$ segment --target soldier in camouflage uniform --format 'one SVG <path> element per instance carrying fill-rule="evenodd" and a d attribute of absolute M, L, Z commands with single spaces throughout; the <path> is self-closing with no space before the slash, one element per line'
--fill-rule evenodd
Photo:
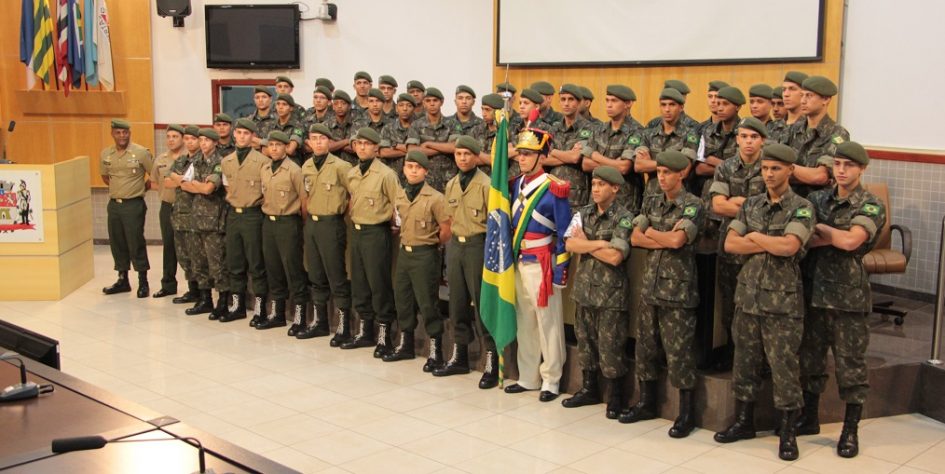
<path fill-rule="evenodd" d="M 630 252 L 630 236 L 633 216 L 630 212 L 613 203 L 624 180 L 618 170 L 608 166 L 600 166 L 593 171 L 591 203 L 579 209 L 565 234 L 567 251 L 583 255 L 577 270 L 571 297 L 578 306 L 574 325 L 577 337 L 580 363 L 583 374 L 583 387 L 571 397 L 562 401 L 563 407 L 570 408 L 601 403 L 603 394 L 597 376 L 601 373 L 610 389 L 606 413 L 607 418 L 616 419 L 623 407 L 623 389 L 627 366 L 624 357 L 629 325 L 627 311 L 629 282 L 624 263 Z M 570 108 L 562 107 L 566 115 Z"/>
<path fill-rule="evenodd" d="M 277 95 L 284 94 L 291 96 L 294 89 L 294 84 L 288 76 L 277 76 L 275 80 L 275 91 Z M 306 111 L 306 109 L 302 106 L 297 104 L 293 106 L 291 114 L 294 120 L 301 123 Z"/>
<path fill-rule="evenodd" d="M 749 88 L 749 108 L 752 116 L 765 124 L 768 134 L 767 140 L 771 143 L 780 143 L 782 136 L 786 133 L 787 127 L 783 121 L 774 120 L 771 115 L 774 105 L 774 91 L 772 87 L 766 84 L 755 84 Z"/>
<path fill-rule="evenodd" d="M 354 130 L 352 126 L 355 117 L 352 117 L 351 101 L 350 97 L 344 90 L 335 90 L 332 102 L 333 114 L 325 123 L 332 132 L 332 138 L 329 149 L 330 152 L 335 154 L 350 164 L 355 165 L 358 161 L 357 156 L 351 146 L 351 136 Z"/>
<path fill-rule="evenodd" d="M 166 189 L 174 189 L 175 195 L 175 200 L 171 215 L 171 222 L 174 232 L 174 240 L 178 263 L 184 272 L 185 277 L 188 283 L 188 291 L 171 301 L 175 304 L 184 304 L 197 302 L 199 294 L 199 286 L 193 271 L 193 259 L 189 250 L 194 247 L 190 240 L 194 239 L 194 226 L 192 218 L 193 195 L 180 189 L 181 179 L 193 161 L 194 156 L 199 153 L 199 128 L 195 126 L 188 126 L 184 128 L 183 141 L 185 148 L 171 166 L 164 183 Z"/>
<path fill-rule="evenodd" d="M 397 117 L 389 121 L 381 131 L 381 148 L 379 154 L 381 160 L 397 173 L 399 181 L 402 185 L 406 182 L 403 170 L 404 158 L 407 152 L 407 143 L 408 133 L 415 116 L 414 112 L 418 104 L 412 95 L 405 93 L 398 96 L 396 109 Z"/>
<path fill-rule="evenodd" d="M 174 187 L 165 187 L 165 179 L 169 175 L 171 167 L 180 155 L 184 153 L 183 140 L 184 127 L 177 124 L 172 124 L 167 127 L 165 135 L 165 142 L 168 149 L 154 160 L 153 167 L 149 173 L 151 188 L 156 190 L 161 203 L 159 217 L 161 236 L 162 241 L 163 267 L 160 290 L 152 295 L 155 299 L 176 294 L 178 285 L 176 276 L 178 264 L 172 221 L 173 206 L 175 195 Z"/>
<path fill-rule="evenodd" d="M 396 120 L 398 117 L 395 100 L 397 96 L 396 91 L 397 91 L 398 83 L 395 78 L 389 75 L 383 75 L 379 77 L 379 84 L 378 89 L 383 93 L 384 97 L 382 108 L 382 112 L 387 122 Z"/>
<path fill-rule="evenodd" d="M 461 135 L 469 135 L 470 131 L 483 121 L 474 113 L 473 108 L 476 98 L 476 93 L 472 88 L 466 85 L 460 85 L 456 87 L 455 96 L 456 113 L 451 118 L 460 125 L 461 131 L 457 131 L 450 139 L 454 142 Z"/>
<path fill-rule="evenodd" d="M 669 437 L 680 438 L 688 436 L 695 427 L 692 399 L 696 381 L 694 343 L 696 324 L 696 310 L 699 300 L 695 255 L 695 244 L 704 215 L 702 200 L 686 191 L 682 185 L 685 172 L 691 163 L 690 158 L 678 151 L 664 151 L 656 156 L 658 182 L 663 194 L 647 196 L 641 214 L 633 220 L 632 245 L 649 249 L 644 277 L 636 350 L 637 377 L 640 385 L 640 397 L 637 404 L 620 417 L 620 422 L 629 423 L 655 418 L 658 414 L 657 388 L 659 371 L 660 345 L 665 352 L 670 382 L 679 390 L 679 414 L 669 432 Z"/>
<path fill-rule="evenodd" d="M 781 411 L 779 457 L 784 460 L 795 460 L 799 455 L 795 434 L 795 422 L 803 402 L 799 380 L 799 367 L 797 355 L 803 331 L 804 299 L 799 265 L 816 222 L 815 212 L 810 202 L 793 192 L 788 181 L 797 158 L 793 149 L 782 144 L 769 144 L 763 149 L 761 168 L 768 192 L 748 198 L 730 225 L 724 247 L 727 252 L 747 257 L 739 276 L 735 297 L 736 309 L 733 324 L 735 355 L 733 373 L 736 419 L 731 426 L 715 435 L 716 442 L 727 443 L 755 437 L 753 410 L 756 398 L 761 388 L 760 368 L 766 355 L 771 366 L 775 408 Z"/>
<path fill-rule="evenodd" d="M 772 89 L 772 116 L 775 121 L 783 122 L 787 115 L 783 98 L 783 86 L 778 86 Z"/>
<path fill-rule="evenodd" d="M 262 140 L 266 137 L 268 132 L 271 128 L 276 119 L 272 109 L 272 104 L 273 92 L 267 87 L 255 87 L 253 96 L 256 110 L 253 114 L 246 117 L 254 123 L 257 131 L 253 139 L 253 147 L 260 150 Z M 261 150 L 265 155 L 265 149 Z"/>
<path fill-rule="evenodd" d="M 788 71 L 785 76 L 782 83 L 782 101 L 784 105 L 785 115 L 784 120 L 787 126 L 790 127 L 802 119 L 804 116 L 801 110 L 801 102 L 803 94 L 802 88 L 802 83 L 808 78 L 807 74 L 797 71 Z M 787 140 L 789 136 L 785 136 L 784 139 Z"/>
<path fill-rule="evenodd" d="M 470 131 L 469 136 L 473 137 L 480 145 L 480 151 L 478 155 L 477 164 L 480 170 L 489 175 L 491 172 L 491 154 L 494 141 L 498 128 L 495 115 L 496 111 L 504 108 L 505 104 L 504 99 L 498 94 L 487 94 L 481 100 L 482 121 Z"/>
<path fill-rule="evenodd" d="M 313 93 L 313 106 L 307 110 L 301 122 L 307 131 L 315 123 L 326 123 L 334 114 L 331 105 L 332 93 L 326 86 L 317 86 Z"/>
<path fill-rule="evenodd" d="M 217 152 L 220 157 L 224 157 L 235 151 L 235 146 L 233 142 L 232 131 L 234 121 L 231 116 L 225 113 L 217 113 L 213 119 L 213 127 L 220 137 L 217 146 Z"/>
<path fill-rule="evenodd" d="M 582 98 L 580 110 L 580 114 L 591 123 L 593 128 L 599 127 L 602 122 L 601 120 L 594 117 L 590 111 L 593 101 L 595 97 L 593 93 L 588 87 L 580 86 Z"/>
<path fill-rule="evenodd" d="M 414 112 L 414 120 L 425 115 L 425 111 L 422 105 L 426 89 L 423 83 L 417 80 L 412 80 L 407 83 L 407 92 L 415 99 L 416 109 Z"/>
<path fill-rule="evenodd" d="M 661 115 L 656 125 L 640 131 L 639 138 L 640 144 L 634 148 L 634 170 L 637 174 L 646 176 L 646 184 L 643 195 L 645 200 L 647 196 L 658 195 L 663 193 L 656 178 L 656 162 L 654 157 L 664 151 L 677 151 L 683 153 L 694 162 L 699 141 L 699 137 L 683 122 L 685 97 L 681 92 L 673 88 L 665 88 L 660 92 L 659 100 Z"/>
<path fill-rule="evenodd" d="M 684 100 L 680 103 L 684 103 L 688 95 L 691 91 L 687 84 L 682 81 L 670 79 L 664 82 L 664 89 L 673 89 L 679 92 Z M 688 130 L 696 130 L 700 124 L 683 110 L 679 113 L 678 123 Z M 662 122 L 665 118 L 661 115 L 653 118 L 646 125 L 646 129 L 654 128 Z M 696 133 L 697 137 L 700 134 Z"/>
<path fill-rule="evenodd" d="M 352 126 L 352 136 L 361 128 L 368 127 L 380 134 L 385 126 L 388 122 L 388 117 L 383 113 L 383 108 L 385 97 L 382 91 L 373 87 L 368 94 L 367 106 L 362 114 L 354 119 Z"/>
<path fill-rule="evenodd" d="M 444 95 L 436 88 L 430 87 L 426 89 L 423 104 L 426 114 L 413 122 L 408 132 L 407 144 L 409 150 L 418 150 L 425 154 L 430 160 L 430 166 L 427 181 L 434 189 L 442 193 L 448 180 L 457 174 L 458 170 L 452 156 L 454 144 L 448 139 L 455 134 L 460 134 L 462 129 L 461 125 L 451 118 L 443 116 L 441 110 Z"/>
<path fill-rule="evenodd" d="M 639 136 L 643 128 L 640 123 L 631 117 L 630 110 L 636 99 L 635 93 L 629 87 L 622 85 L 609 85 L 607 89 L 606 108 L 610 121 L 602 125 L 595 131 L 582 152 L 584 156 L 582 167 L 585 172 L 592 172 L 596 167 L 606 165 L 618 169 L 624 177 L 625 183 L 618 194 L 617 204 L 634 213 L 638 212 L 641 206 L 643 183 L 639 176 L 633 173 L 633 149 L 641 143 Z"/>
<path fill-rule="evenodd" d="M 804 391 L 804 407 L 797 425 L 797 435 L 820 433 L 818 410 L 820 394 L 824 391 L 827 378 L 826 355 L 828 346 L 834 355 L 840 397 L 846 404 L 845 418 L 837 449 L 839 456 L 850 458 L 858 454 L 857 427 L 868 392 L 868 372 L 865 357 L 870 332 L 867 317 L 872 307 L 869 277 L 863 266 L 862 257 L 874 247 L 886 220 L 885 205 L 861 185 L 860 179 L 870 161 L 866 150 L 856 142 L 844 142 L 836 147 L 833 163 L 833 174 L 837 182 L 836 186 L 811 193 L 809 198 L 817 210 L 817 221 L 804 274 L 805 290 L 809 300 L 800 352 L 801 385 Z"/>
<path fill-rule="evenodd" d="M 831 157 L 835 154 L 837 145 L 849 141 L 850 136 L 846 129 L 838 124 L 829 116 L 827 108 L 838 91 L 837 86 L 824 76 L 812 76 L 804 80 L 802 87 L 801 111 L 805 115 L 792 125 L 788 131 L 784 143 L 794 148 L 798 155 L 798 161 L 793 178 L 796 183 L 794 187 L 799 195 L 806 196 L 809 192 L 829 186 L 830 180 Z"/>
<path fill-rule="evenodd" d="M 695 130 L 698 135 L 702 136 L 706 128 L 718 122 L 717 113 L 717 103 L 718 91 L 721 89 L 730 85 L 727 82 L 719 80 L 713 80 L 708 83 L 707 98 L 707 103 L 710 115 L 705 121 L 699 123 Z"/>
<path fill-rule="evenodd" d="M 293 110 L 295 110 L 295 103 L 293 98 L 287 94 L 279 94 L 275 102 L 275 106 L 277 118 L 269 131 L 281 131 L 290 137 L 290 143 L 286 146 L 287 157 L 300 167 L 303 160 L 303 152 L 305 133 L 303 126 L 295 117 Z"/>
<path fill-rule="evenodd" d="M 715 116 L 718 120 L 704 129 L 701 138 L 700 149 L 696 159 L 700 162 L 696 165 L 694 175 L 690 179 L 688 190 L 701 197 L 711 184 L 711 178 L 714 174 L 716 167 L 720 166 L 725 160 L 736 155 L 736 129 L 740 119 L 738 114 L 740 109 L 746 102 L 743 94 L 738 88 L 727 86 L 718 90 L 716 101 Z"/>
<path fill-rule="evenodd" d="M 542 120 L 552 125 L 552 126 L 563 119 L 563 115 L 553 109 L 555 90 L 554 86 L 550 83 L 546 81 L 539 81 L 532 84 L 529 88 L 536 91 L 543 96 L 543 100 L 539 108 Z"/>
<path fill-rule="evenodd" d="M 373 86 L 373 80 L 370 74 L 364 71 L 359 71 L 355 73 L 353 86 L 355 93 L 354 99 L 352 102 L 351 113 L 355 119 L 356 118 L 366 111 L 370 88 L 371 89 Z"/>
<path fill-rule="evenodd" d="M 513 114 L 509 119 L 509 130 L 510 138 L 516 139 L 509 142 L 514 143 L 523 129 L 528 128 L 536 128 L 542 130 L 551 130 L 552 124 L 544 120 L 539 113 L 538 118 L 533 121 L 529 122 L 529 118 L 533 112 L 539 110 L 544 98 L 540 93 L 531 89 L 524 89 L 518 101 L 517 114 Z M 519 152 L 510 145 L 509 158 L 509 170 L 508 175 L 510 178 L 518 176 L 522 173 L 517 158 Z"/>
<path fill-rule="evenodd" d="M 579 106 L 582 98 L 579 88 L 573 84 L 564 84 L 558 94 L 562 109 L 562 119 L 554 123 L 550 131 L 553 137 L 552 149 L 544 162 L 545 168 L 550 174 L 570 183 L 569 205 L 574 213 L 579 208 L 587 205 L 589 201 L 589 182 L 588 175 L 582 170 L 581 163 L 583 157 L 581 153 L 593 133 L 590 123 L 579 114 Z"/>

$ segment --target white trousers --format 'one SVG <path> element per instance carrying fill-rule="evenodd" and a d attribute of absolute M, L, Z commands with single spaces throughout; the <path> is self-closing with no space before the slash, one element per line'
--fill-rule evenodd
<path fill-rule="evenodd" d="M 542 277 L 541 266 L 537 263 L 517 262 L 516 267 L 516 310 L 518 350 L 517 359 L 519 374 L 518 384 L 524 388 L 531 390 L 539 389 L 558 394 L 566 352 L 562 311 L 561 288 L 555 288 L 553 294 L 548 297 L 548 306 L 541 308 L 537 306 L 538 295 Z"/>

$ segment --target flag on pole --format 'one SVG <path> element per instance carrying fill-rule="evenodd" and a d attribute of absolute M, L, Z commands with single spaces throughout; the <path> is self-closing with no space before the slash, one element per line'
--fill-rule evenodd
<path fill-rule="evenodd" d="M 85 69 L 84 50 L 83 44 L 84 40 L 82 13 L 79 4 L 81 0 L 68 0 L 68 61 L 72 70 L 72 87 L 77 89 L 81 86 L 82 78 Z"/>
<path fill-rule="evenodd" d="M 516 338 L 516 327 L 514 258 L 512 240 L 511 212 L 508 175 L 508 118 L 505 110 L 500 110 L 495 112 L 498 125 L 492 148 L 492 166 L 491 185 L 488 201 L 487 229 L 484 250 L 484 261 L 480 300 L 480 318 L 495 341 L 500 363 L 499 375 L 501 382 L 504 371 L 504 348 Z"/>
<path fill-rule="evenodd" d="M 85 13 L 84 20 L 84 44 L 84 71 L 87 85 L 94 87 L 98 85 L 98 78 L 96 70 L 97 64 L 97 49 L 95 40 L 97 31 L 96 24 L 96 13 L 94 0 L 84 0 L 84 9 Z"/>
<path fill-rule="evenodd" d="M 36 0 L 33 4 L 33 41 L 32 54 L 29 66 L 47 87 L 51 87 L 54 81 L 55 60 L 54 29 L 48 0 Z"/>
<path fill-rule="evenodd" d="M 59 82 L 63 85 L 65 95 L 68 96 L 71 85 L 71 67 L 68 61 L 68 36 L 69 32 L 68 21 L 68 0 L 58 0 L 57 7 L 56 40 L 56 56 L 57 78 Z"/>
<path fill-rule="evenodd" d="M 94 0 L 95 24 L 96 30 L 94 38 L 96 55 L 97 75 L 97 82 L 101 82 L 102 86 L 109 91 L 114 90 L 115 83 L 112 59 L 108 15 L 106 0 Z"/>
<path fill-rule="evenodd" d="M 22 0 L 21 5 L 20 38 L 20 60 L 26 67 L 27 90 L 32 89 L 35 83 L 35 74 L 30 65 L 33 53 L 33 45 L 35 33 L 33 14 L 34 9 L 33 0 Z"/>

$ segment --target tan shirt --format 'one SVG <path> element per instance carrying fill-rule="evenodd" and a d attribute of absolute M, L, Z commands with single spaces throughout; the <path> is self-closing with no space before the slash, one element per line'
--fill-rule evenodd
<path fill-rule="evenodd" d="M 425 183 L 413 201 L 409 201 L 403 188 L 398 189 L 396 207 L 400 220 L 400 229 L 401 244 L 410 246 L 438 244 L 440 227 L 449 220 L 446 208 L 446 201 L 444 195 Z"/>
<path fill-rule="evenodd" d="M 397 176 L 391 168 L 382 163 L 380 159 L 375 159 L 363 176 L 359 167 L 355 165 L 348 171 L 348 189 L 351 195 L 351 221 L 356 224 L 378 224 L 391 221 L 393 214 L 393 205 L 396 199 L 397 193 L 400 188 Z"/>
<path fill-rule="evenodd" d="M 286 156 L 282 161 L 280 166 L 273 172 L 271 164 L 262 170 L 261 175 L 263 198 L 262 210 L 264 214 L 280 216 L 297 215 L 301 214 L 301 200 L 304 191 L 301 168 Z"/>
<path fill-rule="evenodd" d="M 169 151 L 158 156 L 154 161 L 153 167 L 149 174 L 152 183 L 152 189 L 156 190 L 161 201 L 171 204 L 175 202 L 175 189 L 169 188 L 165 188 L 164 183 L 164 179 L 170 175 L 171 167 L 176 159 Z"/>
<path fill-rule="evenodd" d="M 221 160 L 223 183 L 227 190 L 226 199 L 230 205 L 237 208 L 252 207 L 261 205 L 263 200 L 262 191 L 260 180 L 263 169 L 271 166 L 271 160 L 261 153 L 255 150 L 250 151 L 241 165 L 240 165 L 235 151 Z"/>
<path fill-rule="evenodd" d="M 454 176 L 447 184 L 445 190 L 445 197 L 447 204 L 447 213 L 452 220 L 451 227 L 452 233 L 459 237 L 468 237 L 486 232 L 488 197 L 491 186 L 491 181 L 488 175 L 477 169 L 476 173 L 464 191 L 460 184 L 461 175 Z"/>
<path fill-rule="evenodd" d="M 152 156 L 149 150 L 135 143 L 130 143 L 124 151 L 118 151 L 114 145 L 106 148 L 102 151 L 100 159 L 100 171 L 102 176 L 108 177 L 109 183 L 109 198 L 114 199 L 129 199 L 143 196 L 145 192 L 145 175 L 153 169 L 153 163 Z"/>
<path fill-rule="evenodd" d="M 306 204 L 308 213 L 315 216 L 338 215 L 342 214 L 346 211 L 349 199 L 347 176 L 353 166 L 332 154 L 328 154 L 320 169 L 316 169 L 314 159 L 307 160 L 302 167 L 303 182 L 307 198 Z"/>

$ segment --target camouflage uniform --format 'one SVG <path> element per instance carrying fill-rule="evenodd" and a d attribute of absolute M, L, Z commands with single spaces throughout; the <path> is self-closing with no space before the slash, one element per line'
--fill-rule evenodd
<path fill-rule="evenodd" d="M 304 142 L 308 135 L 301 122 L 295 120 L 294 116 L 290 116 L 290 119 L 284 124 L 280 124 L 277 118 L 269 131 L 277 130 L 286 133 L 290 138 L 290 140 L 298 144 L 295 153 L 287 156 L 290 159 L 299 166 L 303 163 L 304 147 Z"/>
<path fill-rule="evenodd" d="M 809 129 L 806 117 L 800 119 L 788 128 L 783 143 L 795 149 L 797 153 L 797 166 L 804 166 L 813 168 L 819 166 L 825 166 L 829 171 L 832 167 L 832 157 L 835 153 L 837 145 L 850 140 L 849 132 L 843 127 L 838 124 L 828 115 L 823 118 L 816 128 Z M 811 192 L 819 188 L 813 186 L 798 184 L 791 185 L 799 195 L 806 196 Z"/>
<path fill-rule="evenodd" d="M 355 119 L 350 112 L 345 118 L 343 122 L 338 122 L 337 115 L 332 114 L 331 118 L 324 123 L 328 126 L 331 131 L 333 142 L 350 138 L 357 131 L 352 127 Z M 332 153 L 352 165 L 357 165 L 358 160 L 357 154 L 340 149 Z"/>
<path fill-rule="evenodd" d="M 724 161 L 730 158 L 738 156 L 736 138 L 738 127 L 739 118 L 735 116 L 732 130 L 727 132 L 723 128 L 723 122 L 711 124 L 704 129 L 701 139 L 700 147 L 703 151 L 702 157 L 714 156 Z M 699 196 L 708 203 L 710 199 L 709 191 L 712 185 L 712 178 L 699 176 L 693 171 L 690 175 L 687 186 L 690 192 Z M 707 213 L 707 220 L 703 229 L 703 235 L 712 240 L 720 240 L 719 228 L 722 218 L 712 211 L 710 207 Z"/>
<path fill-rule="evenodd" d="M 217 155 L 221 157 L 225 157 L 231 153 L 236 152 L 236 147 L 234 142 L 231 137 L 230 142 L 225 144 L 219 141 L 216 147 L 216 151 Z"/>
<path fill-rule="evenodd" d="M 576 211 L 580 207 L 587 205 L 589 201 L 590 181 L 588 174 L 583 171 L 580 160 L 575 164 L 564 164 L 552 167 L 547 171 L 552 175 L 560 178 L 570 183 L 570 193 L 568 198 L 572 211 Z M 587 120 L 578 115 L 569 128 L 564 119 L 555 123 L 549 131 L 552 133 L 553 139 L 552 148 L 563 151 L 570 151 L 576 143 L 584 147 L 594 133 Z"/>
<path fill-rule="evenodd" d="M 409 145 L 421 145 L 426 142 L 448 142 L 450 137 L 461 132 L 462 126 L 450 117 L 441 116 L 436 124 L 430 123 L 429 116 L 425 115 L 413 121 L 408 132 L 408 138 L 406 142 Z M 458 168 L 455 163 L 453 156 L 448 154 L 437 154 L 429 157 L 430 165 L 427 183 L 436 190 L 442 193 L 447 182 L 458 173 Z"/>
<path fill-rule="evenodd" d="M 398 118 L 393 118 L 383 128 L 380 133 L 381 139 L 380 148 L 391 148 L 397 145 L 406 144 L 407 136 L 410 126 L 404 127 Z M 406 178 L 403 171 L 405 156 L 393 159 L 383 158 L 379 160 L 395 171 L 398 177 L 399 183 L 403 186 L 406 182 Z"/>
<path fill-rule="evenodd" d="M 559 122 L 563 121 L 564 117 L 561 113 L 556 111 L 550 107 L 544 111 L 540 113 L 540 119 L 551 126 L 555 125 Z M 547 128 L 542 130 L 548 130 Z"/>
<path fill-rule="evenodd" d="M 767 193 L 750 197 L 730 224 L 729 230 L 741 235 L 756 231 L 771 236 L 794 235 L 801 241 L 801 248 L 792 256 L 781 257 L 764 252 L 748 256 L 739 275 L 735 296 L 736 310 L 732 329 L 735 346 L 733 380 L 735 397 L 741 401 L 754 402 L 761 388 L 761 365 L 766 355 L 771 367 L 775 408 L 782 410 L 795 410 L 803 405 L 799 380 L 799 364 L 797 355 L 803 331 L 804 300 L 799 264 L 805 253 L 805 248 L 817 220 L 812 204 L 789 189 L 777 203 L 772 203 Z"/>
<path fill-rule="evenodd" d="M 787 135 L 789 127 L 783 119 L 781 120 L 770 120 L 765 123 L 768 135 L 766 142 L 783 143 L 783 141 Z"/>
<path fill-rule="evenodd" d="M 497 124 L 495 124 L 496 129 L 494 130 L 490 128 L 489 124 L 484 121 L 482 121 L 470 130 L 469 135 L 474 138 L 480 143 L 482 153 L 491 154 L 493 144 L 497 131 Z M 488 175 L 491 175 L 491 166 L 487 165 L 479 165 L 478 168 Z M 511 170 L 512 160 L 509 160 Z M 516 166 L 516 171 L 519 171 Z"/>
<path fill-rule="evenodd" d="M 373 122 L 369 114 L 365 113 L 359 117 L 355 118 L 352 123 L 350 134 L 353 137 L 360 128 L 366 127 L 370 128 L 380 134 L 388 123 L 389 119 L 382 113 L 379 121 Z"/>
<path fill-rule="evenodd" d="M 256 133 L 255 135 L 261 139 L 265 139 L 278 119 L 276 115 L 272 111 L 266 116 L 260 116 L 257 109 L 253 114 L 246 117 L 256 124 Z"/>
<path fill-rule="evenodd" d="M 184 191 L 178 187 L 175 191 L 175 200 L 171 216 L 171 221 L 174 232 L 174 242 L 179 264 L 183 270 L 187 281 L 195 281 L 192 252 L 194 246 L 195 230 L 192 214 L 194 194 Z M 171 166 L 170 172 L 183 176 L 193 161 L 193 157 L 183 152 Z"/>
<path fill-rule="evenodd" d="M 323 116 L 319 118 L 314 107 L 308 108 L 302 118 L 301 121 L 306 131 L 314 124 L 323 123 L 327 123 L 334 114 L 330 106 L 325 111 Z"/>
<path fill-rule="evenodd" d="M 601 371 L 606 379 L 622 378 L 628 370 L 624 356 L 629 326 L 627 308 L 629 297 L 628 291 L 629 283 L 625 264 L 612 266 L 587 254 L 582 257 L 577 269 L 574 286 L 570 296 L 578 306 L 574 327 L 577 336 L 579 359 L 582 371 Z M 629 241 L 632 224 L 633 214 L 621 207 L 613 204 L 603 213 L 599 213 L 595 202 L 578 209 L 583 227 L 582 229 L 588 240 L 606 240 L 626 258 L 630 251 Z"/>
<path fill-rule="evenodd" d="M 483 119 L 477 116 L 472 111 L 468 120 L 464 122 L 460 120 L 458 114 L 449 117 L 460 126 L 460 130 L 458 130 L 450 137 L 450 141 L 454 141 L 460 135 L 471 135 L 471 131 L 480 124 L 485 122 Z"/>
<path fill-rule="evenodd" d="M 662 119 L 658 122 L 657 126 L 644 129 L 639 133 L 640 144 L 634 148 L 634 153 L 642 148 L 649 151 L 650 157 L 654 160 L 659 153 L 670 150 L 682 152 L 694 161 L 699 143 L 699 136 L 685 126 L 680 119 L 672 132 L 666 133 L 662 125 Z M 659 195 L 663 193 L 659 186 L 655 171 L 646 174 L 647 178 L 644 193 L 644 201 L 646 196 Z"/>
<path fill-rule="evenodd" d="M 853 404 L 865 404 L 869 384 L 865 356 L 869 340 L 869 328 L 867 318 L 872 309 L 869 277 L 863 266 L 862 257 L 875 246 L 878 236 L 886 221 L 886 209 L 882 202 L 859 185 L 846 199 L 839 199 L 834 188 L 815 191 L 809 197 L 817 211 L 817 221 L 841 230 L 848 230 L 855 225 L 861 226 L 868 234 L 869 238 L 854 251 L 845 251 L 832 246 L 814 247 L 805 261 L 805 294 L 809 295 L 808 311 L 804 324 L 804 334 L 800 351 L 801 383 L 804 390 L 818 394 L 823 393 L 827 381 L 826 364 L 827 347 L 831 348 L 835 358 L 837 383 L 842 401 Z"/>
<path fill-rule="evenodd" d="M 594 132 L 583 150 L 584 159 L 588 159 L 595 150 L 608 158 L 627 160 L 633 160 L 633 149 L 641 143 L 640 135 L 643 128 L 640 123 L 628 115 L 618 129 L 614 130 L 611 121 L 604 123 Z M 632 171 L 624 176 L 626 182 L 619 190 L 615 203 L 634 213 L 638 213 L 642 203 L 642 193 L 643 185 L 641 177 Z"/>
<path fill-rule="evenodd" d="M 225 193 L 222 184 L 220 158 L 214 151 L 208 158 L 199 152 L 194 158 L 194 181 L 213 182 L 217 188 L 209 195 L 197 194 L 193 196 L 193 209 L 192 216 L 196 231 L 196 236 L 191 253 L 193 259 L 195 277 L 201 290 L 209 290 L 215 287 L 220 292 L 228 291 L 229 282 L 224 269 L 225 247 L 224 237 L 227 207 L 224 197 Z"/>
<path fill-rule="evenodd" d="M 679 195 L 671 201 L 663 194 L 646 196 L 641 214 L 632 223 L 644 230 L 647 225 L 662 233 L 675 229 L 685 231 L 687 242 L 680 249 L 656 249 L 648 251 L 646 267 L 643 279 L 636 350 L 636 374 L 639 381 L 657 381 L 659 373 L 660 344 L 666 355 L 669 379 L 675 388 L 686 390 L 694 389 L 696 381 L 694 343 L 696 324 L 695 310 L 699 301 L 694 244 L 704 217 L 703 201 L 682 189 Z"/>
<path fill-rule="evenodd" d="M 684 112 L 682 112 L 679 117 L 677 122 L 678 126 L 681 126 L 688 130 L 692 130 L 697 136 L 701 135 L 697 132 L 701 124 Z M 646 128 L 649 129 L 659 126 L 662 122 L 662 116 L 657 116 L 652 119 L 646 124 Z"/>

